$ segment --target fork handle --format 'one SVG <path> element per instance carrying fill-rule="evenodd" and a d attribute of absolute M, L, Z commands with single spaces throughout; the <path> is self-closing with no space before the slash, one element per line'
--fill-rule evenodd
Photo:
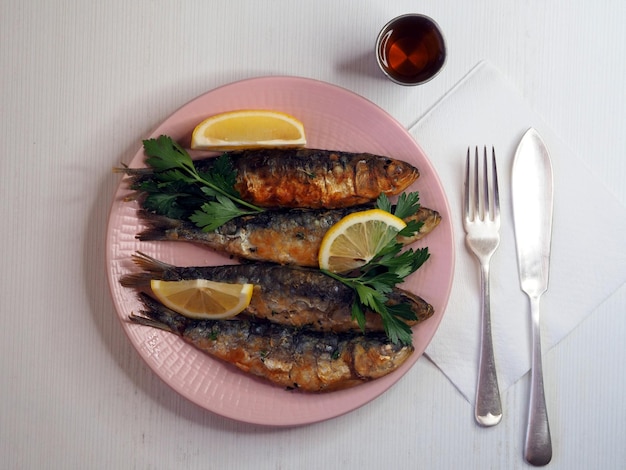
<path fill-rule="evenodd" d="M 475 418 L 478 423 L 483 426 L 493 426 L 499 423 L 502 417 L 502 410 L 495 363 L 491 331 L 490 297 L 489 274 L 489 264 L 488 263 L 481 263 L 481 285 L 482 297 L 481 320 L 481 345 L 480 349 L 478 378 L 476 394 L 475 413 Z"/>

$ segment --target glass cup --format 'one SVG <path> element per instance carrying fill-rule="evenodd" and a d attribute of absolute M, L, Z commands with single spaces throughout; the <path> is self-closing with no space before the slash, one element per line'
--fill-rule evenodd
<path fill-rule="evenodd" d="M 442 33 L 438 25 L 433 19 L 421 14 L 407 14 L 395 18 L 388 22 L 379 33 L 376 43 L 376 53 L 378 64 L 385 75 L 395 83 L 408 86 L 421 84 L 430 80 L 440 72 L 446 62 L 446 44 Z"/>

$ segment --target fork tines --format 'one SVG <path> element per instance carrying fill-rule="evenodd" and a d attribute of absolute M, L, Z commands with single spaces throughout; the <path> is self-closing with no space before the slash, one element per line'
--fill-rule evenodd
<path fill-rule="evenodd" d="M 484 145 L 483 158 L 483 177 L 482 179 L 483 185 L 481 189 L 479 182 L 479 153 L 478 146 L 476 146 L 474 157 L 474 170 L 473 175 L 470 175 L 470 155 L 471 151 L 469 147 L 467 153 L 465 183 L 466 187 L 465 192 L 465 210 L 466 221 L 470 222 L 476 219 L 482 220 L 489 219 L 495 221 L 499 220 L 500 211 L 498 182 L 495 149 L 492 145 L 492 173 L 489 179 L 488 169 L 487 147 Z M 489 189 L 489 182 L 490 178 L 493 188 L 492 192 Z"/>

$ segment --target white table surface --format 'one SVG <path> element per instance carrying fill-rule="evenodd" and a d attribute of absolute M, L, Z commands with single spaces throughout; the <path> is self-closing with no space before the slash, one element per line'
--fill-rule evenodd
<path fill-rule="evenodd" d="M 471 407 L 433 364 L 423 357 L 388 393 L 348 415 L 301 428 L 273 429 L 231 421 L 199 408 L 168 388 L 142 361 L 122 331 L 109 296 L 104 263 L 104 239 L 109 206 L 119 178 L 110 169 L 135 154 L 143 137 L 178 107 L 207 90 L 242 78 L 280 74 L 310 77 L 348 88 L 381 106 L 407 127 L 414 122 L 481 59 L 488 59 L 510 77 L 525 98 L 622 203 L 626 203 L 626 5 L 622 0 L 582 1 L 509 0 L 460 2 L 451 0 L 397 1 L 168 1 L 152 0 L 91 2 L 22 0 L 2 2 L 0 9 L 1 211 L 3 226 L 0 331 L 0 468 L 275 469 L 341 468 L 510 469 L 527 467 L 522 458 L 528 389 L 528 375 L 503 395 L 504 419 L 496 428 L 483 429 L 474 424 Z M 622 469 L 626 460 L 626 371 L 626 287 L 622 286 L 567 338 L 544 356 L 546 392 L 553 436 L 555 469 Z M 424 86 L 405 88 L 385 80 L 377 69 L 372 48 L 378 30 L 393 16 L 416 11 L 433 16 L 444 29 L 450 49 L 445 71 Z M 581 214 L 581 231 L 593 215 Z"/>

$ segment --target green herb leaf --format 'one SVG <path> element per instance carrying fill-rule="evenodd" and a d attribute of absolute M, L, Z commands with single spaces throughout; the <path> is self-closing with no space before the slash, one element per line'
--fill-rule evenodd
<path fill-rule="evenodd" d="M 395 344 L 399 343 L 406 345 L 411 344 L 412 340 L 412 331 L 408 324 L 397 317 L 395 306 L 385 306 L 386 314 L 383 314 L 383 318 L 385 331 L 389 339 Z M 415 318 L 405 318 L 411 320 Z"/>
<path fill-rule="evenodd" d="M 145 209 L 164 215 L 170 218 L 178 218 L 183 215 L 185 211 L 177 203 L 178 194 L 159 193 L 155 193 L 147 196 L 142 203 Z"/>
<path fill-rule="evenodd" d="M 155 139 L 149 139 L 143 141 L 144 150 L 147 156 L 146 163 L 157 171 L 163 171 L 175 168 L 180 168 L 193 169 L 193 163 L 190 156 L 182 147 L 167 136 L 162 135 Z"/>
<path fill-rule="evenodd" d="M 398 236 L 406 237 L 410 237 L 419 232 L 424 224 L 424 222 L 420 221 L 413 220 L 409 220 L 406 225 L 398 234 Z"/>
<path fill-rule="evenodd" d="M 239 194 L 234 188 L 236 181 L 236 173 L 233 168 L 230 158 L 225 154 L 224 154 L 216 158 L 216 159 L 211 172 L 207 172 L 199 173 L 202 179 L 207 182 L 212 186 L 219 187 L 230 196 L 234 198 L 239 198 Z M 208 190 L 209 186 L 202 188 Z"/>
<path fill-rule="evenodd" d="M 410 193 L 403 193 L 399 196 L 395 208 L 391 203 L 387 195 L 383 193 L 377 198 L 376 205 L 379 209 L 386 211 L 402 219 L 404 219 L 415 214 L 420 209 L 419 196 L 419 192 L 412 192 Z"/>
<path fill-rule="evenodd" d="M 420 207 L 419 200 L 419 192 L 413 192 L 411 193 L 402 193 L 399 197 L 394 211 L 394 215 L 398 217 L 403 219 L 410 216 L 415 214 Z"/>
<path fill-rule="evenodd" d="M 362 310 L 360 302 L 353 302 L 351 310 L 352 312 L 352 318 L 356 320 L 359 327 L 363 332 L 365 329 L 366 324 L 365 317 L 363 310 Z"/>
<path fill-rule="evenodd" d="M 368 308 L 381 316 L 386 333 L 390 341 L 394 343 L 409 344 L 412 340 L 412 331 L 405 321 L 418 319 L 409 305 L 387 305 L 389 293 L 408 276 L 421 267 L 430 256 L 427 248 L 402 251 L 402 245 L 394 238 L 379 250 L 372 260 L 351 274 L 340 274 L 322 270 L 326 274 L 338 280 L 355 291 L 355 300 L 352 306 L 352 316 L 364 331 L 365 320 L 364 309 Z"/>
<path fill-rule="evenodd" d="M 238 207 L 228 198 L 218 194 L 215 201 L 208 202 L 202 205 L 201 209 L 196 211 L 190 216 L 190 220 L 206 232 L 214 230 L 232 219 L 253 212 L 247 211 L 243 211 Z"/>
<path fill-rule="evenodd" d="M 419 200 L 419 192 L 413 192 L 411 193 L 402 193 L 398 198 L 397 204 L 393 206 L 388 198 L 384 193 L 379 196 L 376 203 L 376 207 L 392 214 L 402 219 L 405 219 L 416 214 L 420 207 Z M 411 219 L 407 224 L 398 234 L 397 236 L 410 237 L 417 233 L 423 225 L 423 222 L 419 222 Z"/>
<path fill-rule="evenodd" d="M 265 210 L 241 199 L 235 188 L 236 172 L 227 153 L 215 159 L 210 171 L 200 172 L 196 169 L 192 159 L 185 149 L 168 136 L 162 135 L 155 139 L 148 139 L 143 141 L 146 157 L 146 164 L 152 168 L 153 172 L 148 179 L 138 184 L 137 189 L 147 194 L 143 203 L 145 208 L 166 216 L 179 219 L 188 218 L 199 227 L 206 231 L 214 230 L 228 221 L 242 215 L 259 212 Z"/>
<path fill-rule="evenodd" d="M 393 214 L 392 207 L 392 205 L 388 197 L 385 193 L 381 193 L 377 199 L 376 204 L 377 208 Z"/>

